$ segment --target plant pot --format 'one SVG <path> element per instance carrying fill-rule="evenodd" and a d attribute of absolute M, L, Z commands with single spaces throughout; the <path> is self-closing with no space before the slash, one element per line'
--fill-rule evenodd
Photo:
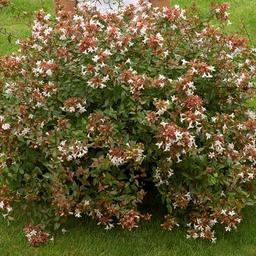
<path fill-rule="evenodd" d="M 69 12 L 74 12 L 75 10 L 76 4 L 76 0 L 54 0 L 56 10 L 57 8 L 58 10 L 58 6 L 61 6 L 62 8 L 62 10 Z"/>
<path fill-rule="evenodd" d="M 75 11 L 76 3 L 78 1 L 74 0 L 54 0 L 56 9 L 58 5 L 62 6 L 64 11 L 73 12 Z M 156 7 L 170 7 L 170 0 L 149 0 L 155 8 Z"/>
<path fill-rule="evenodd" d="M 170 7 L 170 0 L 149 0 L 152 4 L 154 7 Z"/>

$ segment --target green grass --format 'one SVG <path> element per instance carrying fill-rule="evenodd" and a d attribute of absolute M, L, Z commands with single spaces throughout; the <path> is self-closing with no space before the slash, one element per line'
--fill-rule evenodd
<path fill-rule="evenodd" d="M 30 34 L 34 16 L 33 15 L 36 10 L 43 9 L 48 12 L 53 12 L 53 5 L 51 0 L 11 0 L 12 3 L 11 6 L 0 9 L 0 55 L 9 54 L 17 49 L 15 42 L 18 39 L 22 39 L 28 37 Z M 8 35 L 11 34 L 11 44 L 8 40 Z M 1 30 L 2 28 L 6 31 Z"/>
<path fill-rule="evenodd" d="M 233 25 L 230 25 L 228 30 L 231 32 L 238 32 L 244 36 L 249 36 L 252 45 L 256 45 L 256 0 L 224 0 L 226 1 L 220 0 L 194 0 L 197 5 L 202 13 L 202 14 L 206 14 L 208 12 L 210 4 L 214 2 L 217 3 L 225 2 L 230 3 L 231 8 L 229 12 L 230 14 L 230 19 Z M 174 1 L 176 0 L 171 0 L 171 4 L 172 3 L 178 2 L 182 7 L 186 7 L 190 6 L 193 0 L 180 0 Z"/>
<path fill-rule="evenodd" d="M 69 222 L 68 227 L 69 232 L 65 235 L 59 235 L 55 237 L 55 241 L 39 248 L 33 248 L 29 247 L 22 233 L 24 222 L 22 216 L 9 226 L 4 222 L 0 220 L 0 256 L 35 256 L 39 255 L 60 256 L 133 256 L 227 256 L 256 256 L 256 227 L 255 208 L 250 208 L 245 211 L 245 220 L 239 227 L 237 231 L 229 233 L 218 232 L 218 240 L 216 244 L 212 244 L 202 241 L 193 241 L 184 239 L 186 233 L 182 231 L 168 232 L 160 229 L 160 218 L 156 219 L 149 223 L 143 223 L 137 230 L 130 232 L 124 231 L 119 228 L 110 231 L 106 231 L 101 227 L 97 226 L 94 222 L 87 220 L 82 220 Z M 16 38 L 25 38 L 30 34 L 31 18 L 31 14 L 36 10 L 42 8 L 48 11 L 52 12 L 52 1 L 48 0 L 12 0 L 13 6 L 0 10 L 0 27 L 4 27 L 8 33 L 12 33 Z M 227 0 L 231 5 L 231 16 L 232 24 L 229 29 L 231 31 L 240 31 L 240 33 L 246 34 L 241 27 L 243 23 L 250 36 L 253 45 L 255 45 L 256 39 L 256 0 Z M 10 44 L 5 35 L 0 34 L 0 55 L 8 54 L 17 49 L 14 43 L 15 37 Z M 203 14 L 206 13 L 211 0 L 196 0 Z M 172 4 L 178 3 L 183 6 L 187 6 L 193 1 L 187 0 L 171 0 Z"/>
<path fill-rule="evenodd" d="M 189 240 L 185 239 L 185 232 L 180 230 L 171 232 L 159 229 L 160 219 L 147 223 L 143 223 L 137 230 L 129 232 L 118 228 L 109 231 L 105 231 L 102 227 L 97 226 L 94 222 L 87 220 L 81 220 L 70 222 L 67 228 L 69 232 L 64 235 L 59 235 L 55 237 L 55 241 L 38 248 L 29 247 L 21 231 L 24 223 L 22 220 L 18 220 L 9 226 L 0 221 L 0 256 L 41 256 L 45 255 L 54 256 L 205 256 L 256 256 L 256 226 L 255 209 L 251 208 L 246 210 L 245 215 L 245 221 L 241 223 L 237 231 L 229 233 L 218 232 L 218 239 L 216 244 L 208 243 L 210 242 Z"/>

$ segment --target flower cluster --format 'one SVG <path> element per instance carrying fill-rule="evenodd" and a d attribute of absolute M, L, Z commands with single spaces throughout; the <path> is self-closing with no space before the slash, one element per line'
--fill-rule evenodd
<path fill-rule="evenodd" d="M 2 116 L 0 116 L 0 132 L 3 132 L 8 130 L 12 127 L 11 126 L 8 122 L 5 122 L 5 118 Z"/>
<path fill-rule="evenodd" d="M 31 246 L 37 247 L 48 242 L 50 239 L 50 234 L 42 230 L 39 226 L 35 226 L 31 224 L 25 226 L 23 232 L 24 230 L 25 236 Z"/>
<path fill-rule="evenodd" d="M 83 158 L 88 152 L 87 142 L 76 141 L 73 143 L 71 143 L 67 144 L 66 141 L 61 141 L 60 146 L 59 144 L 58 149 L 61 155 L 61 160 L 64 161 L 72 161 Z"/>
<path fill-rule="evenodd" d="M 136 7 L 132 5 L 113 13 L 103 14 L 85 3 L 79 3 L 79 10 L 74 15 L 60 11 L 56 19 L 40 11 L 34 24 L 32 37 L 19 43 L 19 54 L 0 58 L 1 79 L 0 158 L 1 185 L 9 188 L 8 197 L 0 197 L 0 207 L 7 211 L 13 201 L 18 205 L 38 205 L 38 214 L 53 216 L 45 224 L 54 222 L 63 223 L 67 216 L 78 218 L 89 216 L 109 230 L 118 225 L 129 230 L 137 227 L 140 221 L 150 219 L 150 214 L 142 212 L 145 195 L 159 194 L 167 211 L 162 227 L 168 230 L 184 225 L 188 230 L 188 238 L 200 238 L 215 242 L 217 224 L 227 231 L 235 229 L 242 218 L 241 212 L 244 207 L 255 202 L 256 156 L 256 113 L 247 107 L 248 100 L 255 94 L 254 84 L 256 73 L 256 52 L 251 49 L 246 39 L 224 32 L 222 22 L 227 20 L 227 4 L 214 5 L 208 21 L 216 17 L 221 20 L 221 26 L 216 22 L 207 22 L 196 14 L 194 9 L 185 11 L 178 6 L 167 8 L 153 8 L 150 4 L 142 2 Z M 30 242 L 36 245 L 48 239 L 48 235 L 30 226 L 26 231 Z"/>
<path fill-rule="evenodd" d="M 126 229 L 131 230 L 138 227 L 138 225 L 137 224 L 140 219 L 149 220 L 151 219 L 151 215 L 149 214 L 144 215 L 140 213 L 133 210 L 131 210 L 124 214 L 120 220 L 119 226 L 120 224 L 122 228 Z"/>
<path fill-rule="evenodd" d="M 82 100 L 78 98 L 73 97 L 68 99 L 64 102 L 64 107 L 61 108 L 63 111 L 72 113 L 77 112 L 75 113 L 80 113 L 80 114 L 85 112 L 86 111 L 85 107 L 86 101 L 84 100 Z"/>
<path fill-rule="evenodd" d="M 118 166 L 122 165 L 127 162 L 127 161 L 132 160 L 136 163 L 136 162 L 140 164 L 144 157 L 143 152 L 144 151 L 143 146 L 142 144 L 134 145 L 128 145 L 130 144 L 126 145 L 125 149 L 116 147 L 109 150 L 109 158 L 113 165 Z"/>
<path fill-rule="evenodd" d="M 177 162 L 177 163 L 181 162 L 181 158 L 180 160 L 181 155 L 185 154 L 196 146 L 194 136 L 192 135 L 185 129 L 177 127 L 175 123 L 169 123 L 161 122 L 160 124 L 158 138 L 159 138 L 159 142 L 157 144 L 158 147 L 163 149 L 164 151 L 168 151 L 170 154 L 170 160 L 174 160 L 174 158 Z"/>
<path fill-rule="evenodd" d="M 212 11 L 216 17 L 217 18 L 223 22 L 224 22 L 228 21 L 229 15 L 228 11 L 230 7 L 228 3 L 224 3 L 222 4 L 213 4 L 212 7 Z"/>

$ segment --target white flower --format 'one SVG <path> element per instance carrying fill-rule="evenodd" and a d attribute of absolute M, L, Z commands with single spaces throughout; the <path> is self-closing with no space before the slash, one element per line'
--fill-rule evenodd
<path fill-rule="evenodd" d="M 253 179 L 254 177 L 254 173 L 248 173 L 248 179 Z"/>
<path fill-rule="evenodd" d="M 215 67 L 213 66 L 209 66 L 209 68 L 208 69 L 213 72 L 214 70 L 215 72 Z"/>
<path fill-rule="evenodd" d="M 167 50 L 165 51 L 164 52 L 164 57 L 167 57 L 169 55 L 169 51 Z"/>
<path fill-rule="evenodd" d="M 172 97 L 171 95 L 171 101 L 174 102 L 178 99 L 177 98 L 174 94 Z"/>
<path fill-rule="evenodd" d="M 216 243 L 216 238 L 214 237 L 211 239 L 212 243 Z"/>
<path fill-rule="evenodd" d="M 181 60 L 182 64 L 183 65 L 185 65 L 189 62 L 184 59 Z"/>
<path fill-rule="evenodd" d="M 78 209 L 75 213 L 75 217 L 80 218 L 82 217 L 81 213 Z"/>
<path fill-rule="evenodd" d="M 206 134 L 206 139 L 208 140 L 213 136 L 211 134 L 207 133 Z"/>
<path fill-rule="evenodd" d="M 11 129 L 9 128 L 11 127 L 10 124 L 6 123 L 5 123 L 2 125 L 2 129 L 5 130 Z"/>
<path fill-rule="evenodd" d="M 246 127 L 242 124 L 238 124 L 237 126 L 238 130 L 242 130 Z"/>
<path fill-rule="evenodd" d="M 177 159 L 177 163 L 183 162 L 182 161 L 180 158 L 181 154 L 179 153 L 176 154 Z"/>
<path fill-rule="evenodd" d="M 48 69 L 46 72 L 46 73 L 48 76 L 52 76 L 53 73 L 51 69 Z"/>
<path fill-rule="evenodd" d="M 238 174 L 239 177 L 244 178 L 244 173 L 242 172 Z"/>
<path fill-rule="evenodd" d="M 51 14 L 46 14 L 48 15 L 44 16 L 44 20 L 47 21 L 51 18 Z"/>
<path fill-rule="evenodd" d="M 97 63 L 99 59 L 100 59 L 98 55 L 96 55 L 91 59 L 96 63 Z"/>
<path fill-rule="evenodd" d="M 90 205 L 90 201 L 88 200 L 84 200 L 84 206 L 89 206 Z"/>
<path fill-rule="evenodd" d="M 233 211 L 231 211 L 227 214 L 232 217 L 233 216 L 236 214 L 235 211 L 231 210 Z"/>
<path fill-rule="evenodd" d="M 158 78 L 160 79 L 158 80 L 165 80 L 166 78 L 164 75 L 160 74 Z"/>
<path fill-rule="evenodd" d="M 33 229 L 29 234 L 31 237 L 37 235 L 37 231 Z"/>
<path fill-rule="evenodd" d="M 67 230 L 63 228 L 61 231 L 63 234 L 67 233 Z"/>
<path fill-rule="evenodd" d="M 225 197 L 226 196 L 224 192 L 225 191 L 221 191 L 221 196 Z"/>
<path fill-rule="evenodd" d="M 196 239 L 200 236 L 196 233 L 194 233 L 192 236 L 193 239 Z"/>
<path fill-rule="evenodd" d="M 168 172 L 168 178 L 169 178 L 174 175 L 174 172 L 171 168 Z"/>
<path fill-rule="evenodd" d="M 50 35 L 53 30 L 54 29 L 50 27 L 48 28 L 44 31 L 44 33 L 46 36 Z"/>
<path fill-rule="evenodd" d="M 208 156 L 209 156 L 210 160 L 211 159 L 215 157 L 215 153 L 214 152 L 210 152 Z"/>
<path fill-rule="evenodd" d="M 182 139 L 183 135 L 180 131 L 175 131 L 176 142 L 177 141 L 178 141 Z"/>
<path fill-rule="evenodd" d="M 163 41 L 164 40 L 161 34 L 159 33 L 157 33 L 156 36 L 159 41 Z"/>
<path fill-rule="evenodd" d="M 0 209 L 4 209 L 4 202 L 2 200 L 0 203 Z"/>
<path fill-rule="evenodd" d="M 213 123 L 215 123 L 217 119 L 216 117 L 213 117 L 211 118 Z"/>
<path fill-rule="evenodd" d="M 114 226 L 112 223 L 110 223 L 106 225 L 105 230 L 109 230 L 115 227 Z"/>
<path fill-rule="evenodd" d="M 118 166 L 123 165 L 125 161 L 122 157 L 118 157 L 114 156 L 110 158 L 110 159 L 113 164 L 113 165 Z"/>
<path fill-rule="evenodd" d="M 228 146 L 229 149 L 233 150 L 234 148 L 234 144 L 233 143 L 229 143 Z"/>
<path fill-rule="evenodd" d="M 242 219 L 238 218 L 236 219 L 237 223 L 240 223 L 242 221 L 240 220 Z"/>
<path fill-rule="evenodd" d="M 131 62 L 130 58 L 128 58 L 125 63 L 127 64 L 131 64 Z"/>
<path fill-rule="evenodd" d="M 222 209 L 221 212 L 222 215 L 226 215 L 226 209 Z"/>
<path fill-rule="evenodd" d="M 226 228 L 225 226 L 225 230 L 226 232 L 230 232 L 231 230 L 230 226 L 227 226 Z"/>
<path fill-rule="evenodd" d="M 7 212 L 9 213 L 13 210 L 12 207 L 7 207 Z"/>
<path fill-rule="evenodd" d="M 256 118 L 256 113 L 252 111 L 248 110 L 246 113 L 250 119 L 251 119 L 255 120 Z"/>
<path fill-rule="evenodd" d="M 190 194 L 190 192 L 189 192 L 185 194 L 185 197 L 188 198 L 186 199 L 190 201 L 192 198 Z"/>

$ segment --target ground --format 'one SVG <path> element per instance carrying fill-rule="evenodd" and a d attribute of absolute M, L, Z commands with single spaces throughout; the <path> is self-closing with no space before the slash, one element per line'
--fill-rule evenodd
<path fill-rule="evenodd" d="M 68 232 L 64 235 L 59 235 L 55 237 L 55 241 L 39 248 L 33 248 L 29 247 L 21 231 L 25 221 L 21 215 L 15 222 L 8 226 L 5 221 L 0 220 L 0 255 L 3 256 L 35 256 L 39 255 L 60 256 L 98 256 L 102 255 L 107 256 L 202 256 L 256 256 L 256 229 L 255 208 L 251 208 L 244 211 L 245 219 L 239 227 L 237 231 L 230 233 L 218 232 L 218 239 L 216 244 L 210 244 L 207 242 L 186 240 L 184 231 L 178 231 L 168 232 L 160 229 L 160 218 L 155 219 L 150 223 L 143 223 L 138 230 L 130 232 L 117 229 L 106 231 L 91 221 L 87 220 L 81 220 L 69 223 L 67 228 Z M 29 35 L 32 22 L 32 15 L 35 10 L 43 8 L 49 12 L 53 12 L 52 1 L 48 0 L 12 0 L 12 6 L 4 9 L 0 9 L 0 55 L 8 54 L 16 50 L 15 41 L 19 38 L 24 38 Z M 233 24 L 229 28 L 230 31 L 237 31 L 250 37 L 251 43 L 254 47 L 256 44 L 256 0 L 227 0 L 231 5 L 231 19 Z M 201 11 L 202 15 L 206 13 L 211 0 L 198 0 L 196 1 Z M 184 0 L 171 0 L 171 4 L 179 4 L 184 7 L 193 1 Z"/>

